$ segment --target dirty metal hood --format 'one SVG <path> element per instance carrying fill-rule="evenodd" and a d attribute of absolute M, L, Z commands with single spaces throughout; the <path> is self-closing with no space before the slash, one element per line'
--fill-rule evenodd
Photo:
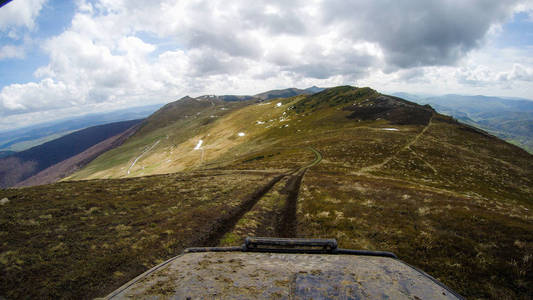
<path fill-rule="evenodd" d="M 321 299 L 325 298 L 346 299 L 461 299 L 461 297 L 428 275 L 394 258 L 388 257 L 332 254 L 263 253 L 243 252 L 200 252 L 184 254 L 171 259 L 148 271 L 126 284 L 105 298 L 109 299 L 138 298 L 165 298 L 188 299 L 208 298 L 239 299 L 273 298 L 280 299 Z"/>

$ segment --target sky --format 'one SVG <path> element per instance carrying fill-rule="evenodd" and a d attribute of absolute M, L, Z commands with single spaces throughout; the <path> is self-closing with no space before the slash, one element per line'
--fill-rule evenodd
<path fill-rule="evenodd" d="M 227 0 L 93 0 L 15 0 L 0 8 L 0 131 L 12 129 L 76 115 L 174 101 L 186 95 L 195 96 L 207 94 L 254 94 L 268 90 L 292 87 L 305 88 L 313 85 L 327 87 L 340 85 L 369 86 L 383 93 L 404 92 L 419 94 L 472 94 L 533 99 L 533 0 L 374 0 L 267 0 L 243 1 Z"/>

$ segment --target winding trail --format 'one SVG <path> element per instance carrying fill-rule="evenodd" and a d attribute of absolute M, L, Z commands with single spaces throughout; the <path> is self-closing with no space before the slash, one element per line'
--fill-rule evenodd
<path fill-rule="evenodd" d="M 127 172 L 127 173 L 129 176 L 130 172 L 131 169 L 142 156 L 154 148 L 160 141 L 161 140 L 157 140 L 152 146 L 144 150 L 133 162 L 128 169 Z"/>
<path fill-rule="evenodd" d="M 433 171 L 434 175 L 437 175 L 438 173 L 438 172 L 435 167 L 431 164 L 415 151 L 411 148 L 409 146 L 408 150 L 410 150 L 410 152 L 418 158 L 427 166 Z"/>
<path fill-rule="evenodd" d="M 357 173 L 362 173 L 360 174 L 368 173 L 372 171 L 376 170 L 382 167 L 388 163 L 393 159 L 401 152 L 407 150 L 414 152 L 410 147 L 416 143 L 419 139 L 422 135 L 423 136 L 432 124 L 432 122 L 434 115 L 432 115 L 428 123 L 423 129 L 420 133 L 419 133 L 408 143 L 403 147 L 397 151 L 392 155 L 388 157 L 380 163 L 365 167 L 361 168 Z M 431 165 L 431 167 L 435 172 L 437 171 Z"/>
<path fill-rule="evenodd" d="M 353 172 L 350 174 L 367 178 L 379 180 L 385 180 L 399 183 L 403 184 L 407 188 L 417 190 L 430 192 L 452 197 L 464 199 L 472 199 L 485 200 L 487 199 L 474 195 L 470 195 L 459 192 L 454 191 L 435 187 L 419 183 L 420 182 L 411 181 L 408 179 L 401 179 L 392 177 L 384 176 L 380 176 L 369 174 L 362 174 L 358 172 Z"/>
<path fill-rule="evenodd" d="M 303 168 L 307 170 L 308 169 L 320 163 L 323 158 L 322 154 L 319 151 L 312 147 L 307 148 L 310 149 L 315 155 L 315 159 L 312 163 L 308 165 L 303 167 Z"/>

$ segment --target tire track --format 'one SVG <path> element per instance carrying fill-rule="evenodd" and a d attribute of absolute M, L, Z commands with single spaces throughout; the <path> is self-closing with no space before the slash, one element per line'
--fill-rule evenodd
<path fill-rule="evenodd" d="M 233 231 L 236 225 L 248 212 L 252 210 L 265 195 L 279 182 L 284 178 L 289 176 L 288 181 L 284 188 L 288 195 L 286 203 L 282 211 L 282 216 L 274 231 L 280 236 L 294 236 L 296 232 L 296 216 L 297 202 L 300 184 L 307 169 L 316 165 L 322 160 L 322 154 L 313 148 L 308 148 L 315 153 L 315 160 L 309 164 L 291 172 L 279 175 L 274 178 L 265 185 L 246 197 L 242 204 L 232 212 L 227 215 L 220 218 L 211 225 L 207 234 L 198 238 L 192 245 L 211 247 L 217 246 L 225 235 Z"/>
<path fill-rule="evenodd" d="M 204 247 L 212 247 L 217 246 L 224 235 L 232 230 L 240 219 L 249 211 L 253 208 L 256 203 L 278 182 L 286 176 L 286 173 L 275 177 L 265 185 L 246 197 L 242 204 L 232 212 L 227 215 L 220 218 L 213 223 L 208 231 L 207 235 L 198 238 L 192 245 Z"/>
<path fill-rule="evenodd" d="M 280 222 L 275 230 L 277 236 L 286 238 L 290 237 L 294 237 L 296 234 L 296 219 L 297 203 L 300 185 L 306 170 L 306 169 L 300 171 L 295 175 L 291 175 L 284 189 L 287 193 L 287 197 Z"/>
<path fill-rule="evenodd" d="M 288 194 L 283 211 L 282 218 L 277 227 L 276 232 L 278 236 L 287 238 L 296 236 L 296 229 L 297 223 L 296 216 L 298 200 L 299 191 L 303 177 L 308 169 L 318 164 L 322 159 L 322 154 L 311 146 L 309 149 L 315 153 L 315 160 L 310 164 L 299 169 L 295 175 L 291 175 L 285 187 L 285 190 Z"/>

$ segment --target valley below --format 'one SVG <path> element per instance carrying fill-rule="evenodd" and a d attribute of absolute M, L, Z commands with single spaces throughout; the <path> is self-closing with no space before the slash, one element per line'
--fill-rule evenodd
<path fill-rule="evenodd" d="M 533 293 L 533 155 L 482 131 L 435 112 L 431 107 L 418 105 L 399 98 L 380 94 L 371 89 L 342 86 L 318 92 L 274 99 L 250 99 L 230 102 L 214 97 L 185 98 L 165 106 L 141 123 L 138 130 L 121 145 L 102 154 L 83 168 L 56 183 L 31 187 L 0 189 L 0 295 L 8 298 L 87 298 L 102 297 L 153 266 L 181 253 L 185 248 L 195 246 L 233 246 L 241 244 L 246 236 L 335 238 L 343 248 L 390 251 L 402 260 L 423 270 L 469 299 L 529 299 Z M 165 290 L 153 292 L 164 297 Z"/>

